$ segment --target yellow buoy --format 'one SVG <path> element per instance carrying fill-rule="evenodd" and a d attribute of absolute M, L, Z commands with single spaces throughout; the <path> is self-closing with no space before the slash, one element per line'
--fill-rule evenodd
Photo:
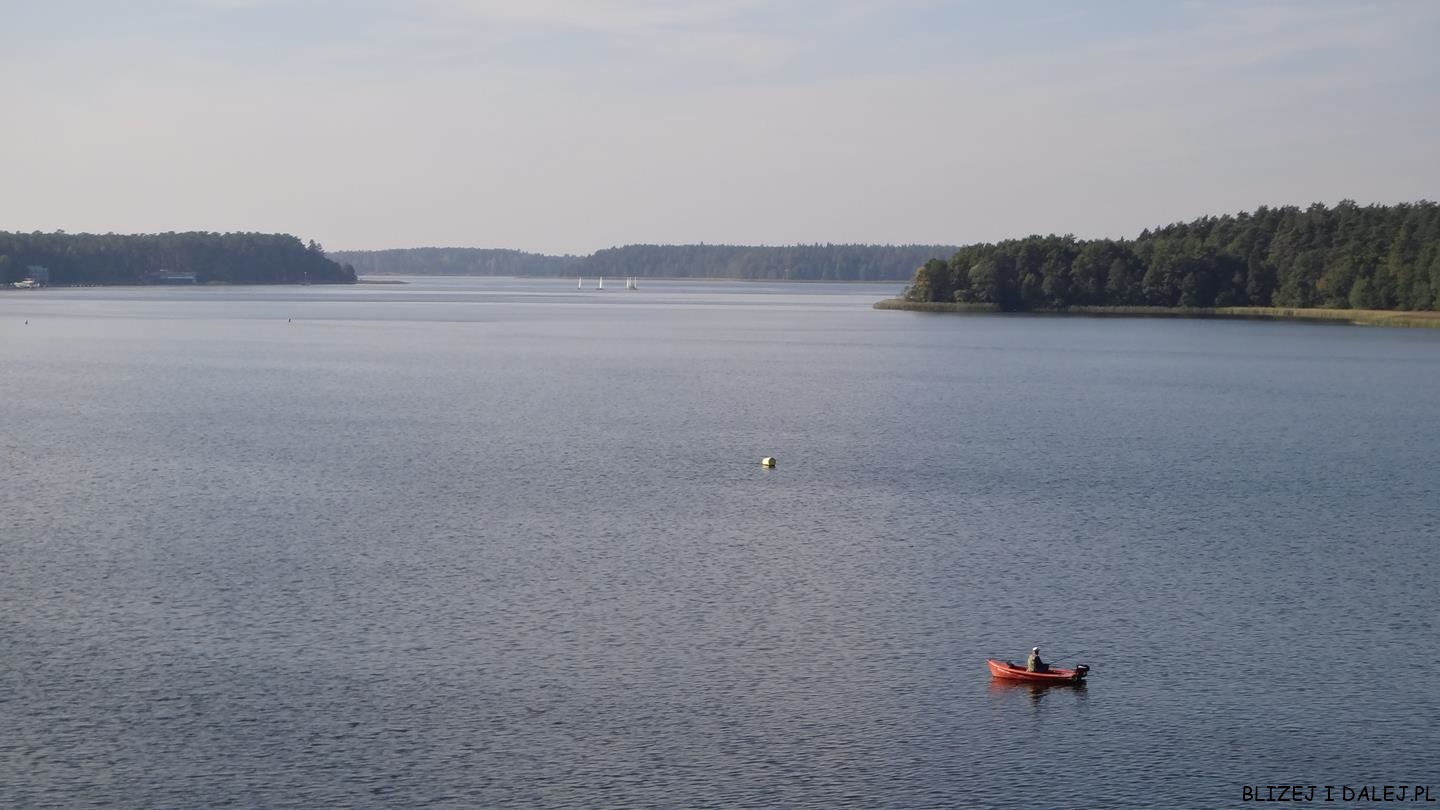
<path fill-rule="evenodd" d="M 762 467 L 769 468 L 773 468 L 776 466 L 776 462 L 775 458 L 771 457 L 764 457 L 761 461 Z"/>

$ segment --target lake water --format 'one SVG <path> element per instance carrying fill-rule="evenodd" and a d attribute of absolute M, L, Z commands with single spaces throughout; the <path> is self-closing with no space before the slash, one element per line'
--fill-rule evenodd
<path fill-rule="evenodd" d="M 64 289 L 0 293 L 0 718 L 0 807 L 1234 807 L 1246 785 L 1427 784 L 1440 799 L 1440 610 L 1440 332 L 1285 323 L 930 315 L 869 309 L 900 286 L 641 281 L 641 290 L 576 290 L 574 280 L 446 279 L 390 286 Z M 1055 659 L 1076 653 L 1093 667 L 1088 688 L 1035 691 L 991 683 L 985 657 L 1023 658 L 1034 643 Z"/>

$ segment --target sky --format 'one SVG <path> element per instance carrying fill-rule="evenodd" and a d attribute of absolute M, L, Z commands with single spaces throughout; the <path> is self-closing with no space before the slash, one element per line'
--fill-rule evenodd
<path fill-rule="evenodd" d="M 1440 3 L 1433 0 L 990 0 L 0 0 L 0 230 L 134 233 L 189 230 L 286 232 L 335 250 L 464 245 L 579 254 L 627 243 L 972 243 L 1043 233 L 1132 238 L 1144 228 L 1266 205 L 1401 202 L 1440 198 Z"/>

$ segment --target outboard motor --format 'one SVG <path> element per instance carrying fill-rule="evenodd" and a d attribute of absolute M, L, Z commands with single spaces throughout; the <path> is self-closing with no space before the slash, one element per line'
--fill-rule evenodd
<path fill-rule="evenodd" d="M 1082 664 L 1077 664 L 1073 678 L 1075 683 L 1081 683 L 1087 675 L 1089 671 L 1088 665 Z"/>

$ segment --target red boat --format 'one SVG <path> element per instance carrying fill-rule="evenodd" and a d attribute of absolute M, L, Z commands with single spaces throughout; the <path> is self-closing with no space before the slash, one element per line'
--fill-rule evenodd
<path fill-rule="evenodd" d="M 1090 669 L 1086 664 L 1079 664 L 1074 669 L 1050 668 L 1044 672 L 1031 672 L 1024 667 L 1011 662 L 994 659 L 986 659 L 993 678 L 1040 684 L 1065 685 L 1081 685 Z"/>

